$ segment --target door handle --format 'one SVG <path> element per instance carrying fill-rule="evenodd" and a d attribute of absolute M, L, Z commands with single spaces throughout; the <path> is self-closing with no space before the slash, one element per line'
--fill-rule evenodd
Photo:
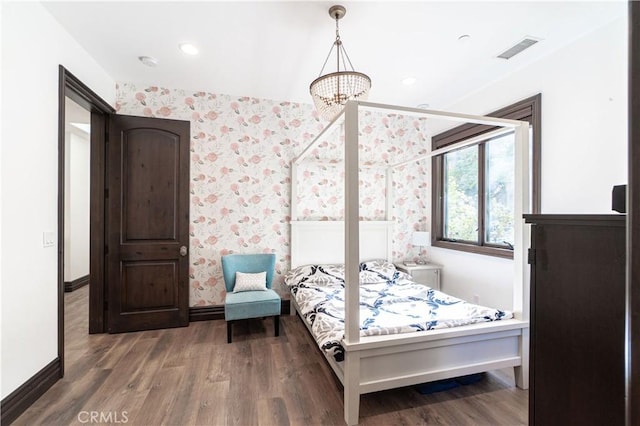
<path fill-rule="evenodd" d="M 183 245 L 183 246 L 180 247 L 179 252 L 180 256 L 184 257 L 185 256 L 187 255 L 188 251 L 187 247 Z"/>

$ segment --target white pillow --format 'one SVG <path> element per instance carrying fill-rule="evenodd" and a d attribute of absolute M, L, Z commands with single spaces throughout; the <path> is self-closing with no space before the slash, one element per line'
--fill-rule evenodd
<path fill-rule="evenodd" d="M 246 291 L 267 291 L 266 282 L 266 271 L 263 272 L 255 273 L 248 273 L 236 272 L 236 278 L 235 285 L 233 291 L 234 293 Z"/>

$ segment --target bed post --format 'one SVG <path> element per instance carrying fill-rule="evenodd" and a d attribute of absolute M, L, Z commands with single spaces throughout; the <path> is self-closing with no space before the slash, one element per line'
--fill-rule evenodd
<path fill-rule="evenodd" d="M 513 310 L 517 318 L 524 321 L 529 321 L 529 272 L 527 258 L 527 254 L 530 243 L 530 233 L 529 226 L 524 223 L 523 214 L 529 212 L 530 195 L 529 182 L 529 123 L 522 123 L 515 128 L 515 188 L 520 188 L 521 196 L 515 197 L 514 206 L 514 277 Z M 521 358 L 521 365 L 514 368 L 516 385 L 520 388 L 527 389 L 529 382 L 529 327 L 522 328 L 522 333 L 519 339 L 519 354 Z"/>
<path fill-rule="evenodd" d="M 393 201 L 392 203 L 394 193 L 393 190 L 393 167 L 387 167 L 385 171 L 386 182 L 385 195 L 385 220 L 389 221 L 392 220 L 392 211 Z"/>
<path fill-rule="evenodd" d="M 291 221 L 294 221 L 298 220 L 298 184 L 297 180 L 298 176 L 297 171 L 298 163 L 294 160 L 291 165 L 291 174 L 290 178 L 291 182 L 291 196 L 290 211 Z"/>
<path fill-rule="evenodd" d="M 392 200 L 394 199 L 393 178 L 393 167 L 387 167 L 385 171 L 386 178 L 385 199 L 385 220 L 388 222 L 393 220 L 393 204 Z M 387 232 L 387 251 L 386 260 L 389 262 L 393 262 L 393 226 L 386 225 Z"/>
<path fill-rule="evenodd" d="M 297 197 L 298 189 L 298 162 L 297 158 L 292 161 L 290 171 L 291 191 L 290 214 L 290 237 L 292 241 L 297 235 L 297 229 L 295 229 L 295 221 L 297 221 L 298 207 L 298 195 Z M 295 317 L 296 313 L 295 304 L 292 299 L 290 302 L 290 315 Z M 290 251 L 290 262 L 296 261 L 293 257 L 294 253 Z"/>
<path fill-rule="evenodd" d="M 359 246 L 359 190 L 358 103 L 354 101 L 348 101 L 345 107 L 345 142 L 344 147 L 345 162 L 345 295 L 345 333 L 344 340 L 346 343 L 345 354 L 344 409 L 344 420 L 350 425 L 358 423 L 360 393 L 359 392 L 359 353 L 348 352 L 348 343 L 356 343 L 360 341 L 359 320 L 359 263 L 360 259 Z"/>
<path fill-rule="evenodd" d="M 354 101 L 348 101 L 345 107 L 345 142 L 344 146 L 345 164 L 345 274 L 345 341 L 349 343 L 359 343 L 359 234 L 359 173 L 358 166 L 359 162 L 358 155 L 358 103 Z"/>
<path fill-rule="evenodd" d="M 357 425 L 359 421 L 359 413 L 360 393 L 359 389 L 360 369 L 360 353 L 357 351 L 345 352 L 344 384 L 344 419 L 347 425 Z"/>

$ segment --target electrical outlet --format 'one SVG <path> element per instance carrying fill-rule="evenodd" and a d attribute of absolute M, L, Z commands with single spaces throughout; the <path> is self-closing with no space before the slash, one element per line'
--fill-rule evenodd
<path fill-rule="evenodd" d="M 43 248 L 52 247 L 55 245 L 55 233 L 51 231 L 46 231 L 44 232 L 43 233 Z"/>

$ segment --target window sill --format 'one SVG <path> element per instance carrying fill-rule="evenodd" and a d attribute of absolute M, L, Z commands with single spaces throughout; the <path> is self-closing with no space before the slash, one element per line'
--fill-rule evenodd
<path fill-rule="evenodd" d="M 478 254 L 511 259 L 513 259 L 513 250 L 495 247 L 483 246 L 467 243 L 455 242 L 438 240 L 432 243 L 432 246 L 453 250 L 468 252 Z"/>

